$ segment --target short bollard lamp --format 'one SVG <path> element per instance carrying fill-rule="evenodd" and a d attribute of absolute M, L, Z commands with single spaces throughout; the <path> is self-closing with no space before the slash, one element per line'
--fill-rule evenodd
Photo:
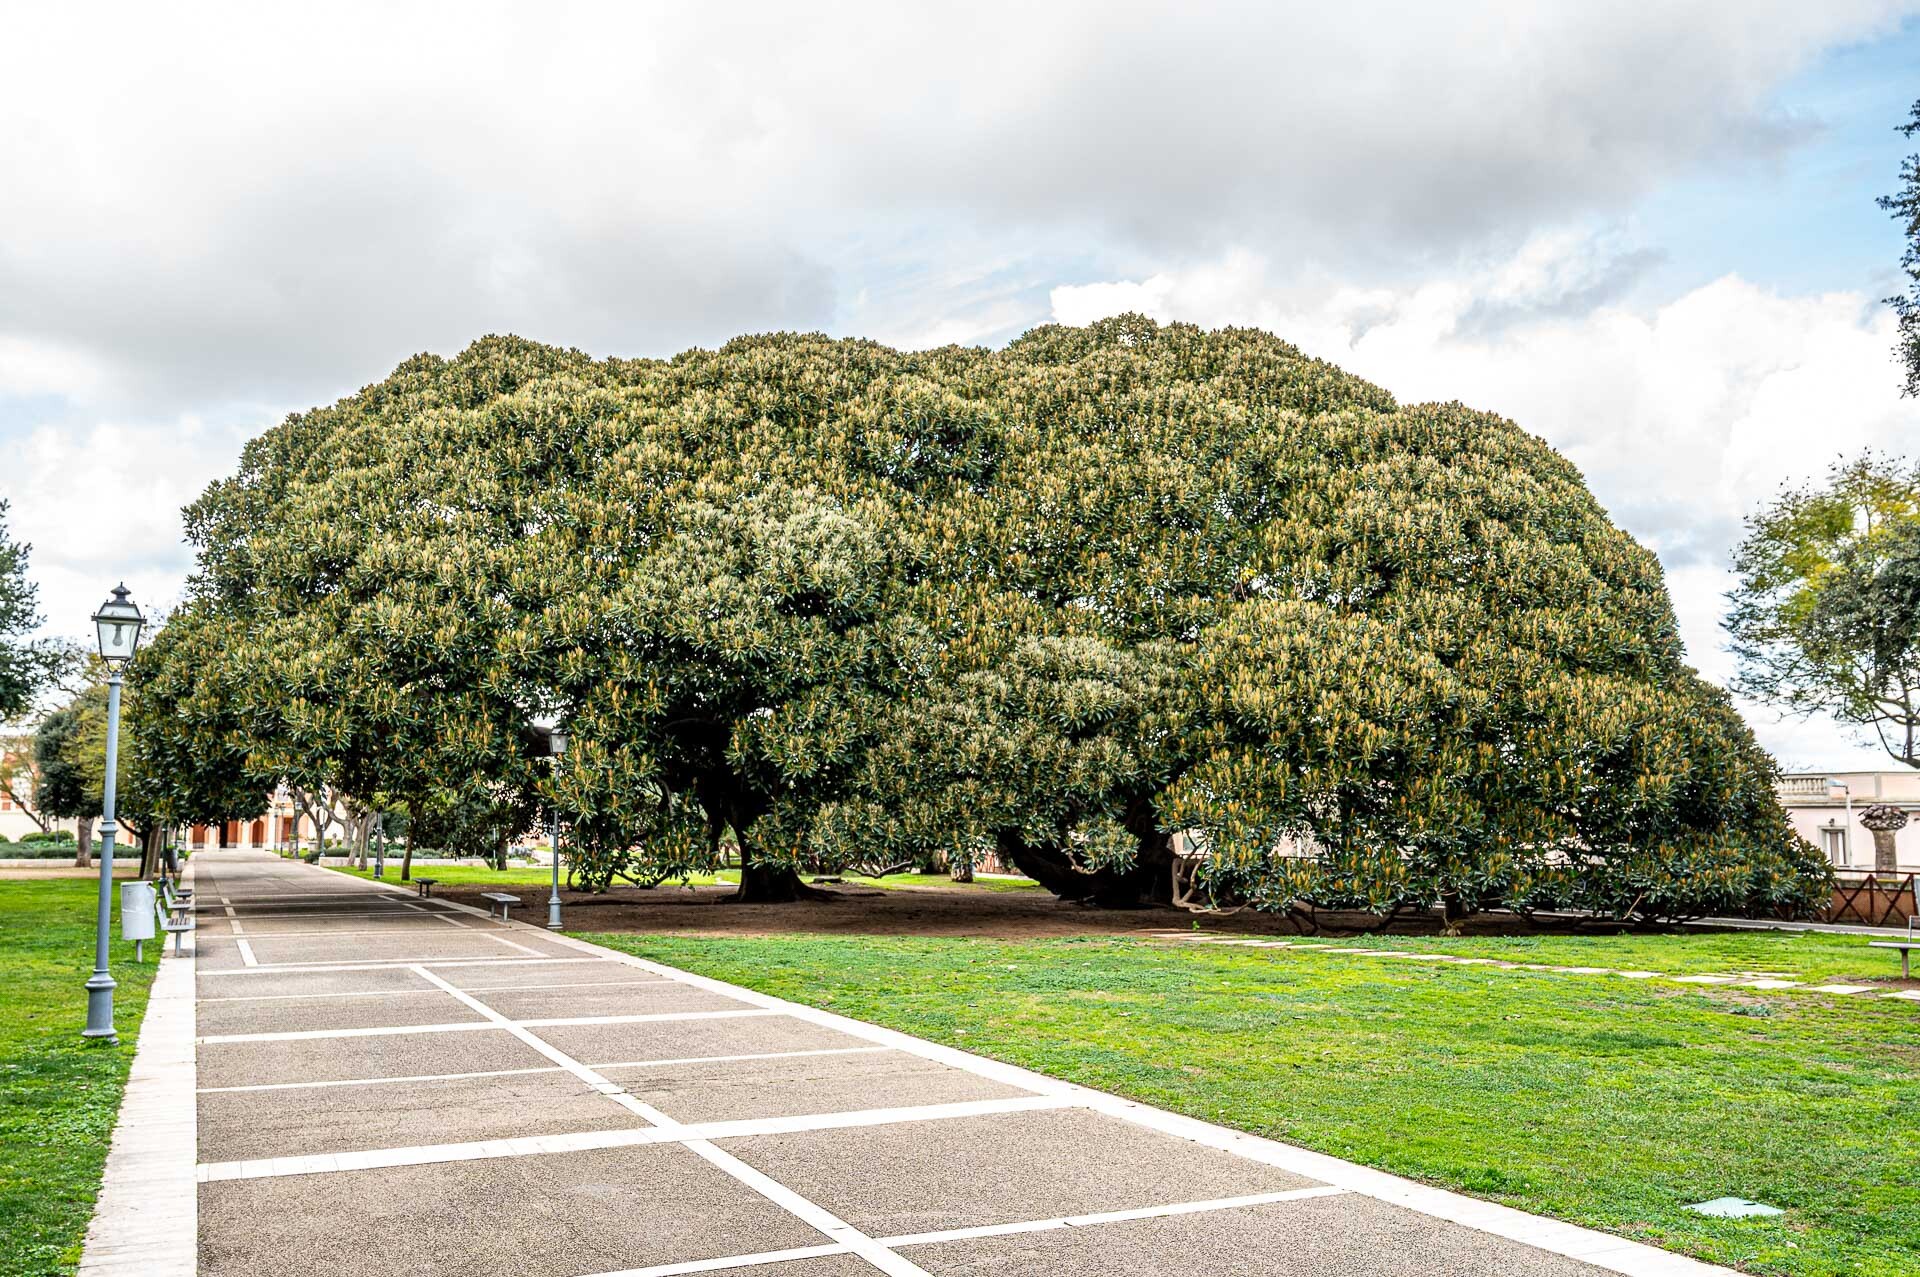
<path fill-rule="evenodd" d="M 559 890 L 560 842 L 560 824 L 557 806 L 552 812 L 551 883 L 548 929 L 562 930 L 561 900 Z M 556 724 L 550 728 L 547 735 L 549 756 L 557 773 L 560 760 L 567 748 L 568 738 L 564 729 Z"/>
<path fill-rule="evenodd" d="M 87 1022 L 82 1036 L 111 1044 L 118 1043 L 113 1021 L 113 992 L 116 986 L 109 969 L 113 858 L 116 833 L 115 812 L 118 725 L 124 665 L 135 656 L 145 619 L 122 582 L 92 618 L 96 626 L 99 653 L 109 666 L 107 731 L 105 749 L 97 919 L 95 968 L 85 987 L 88 992 Z"/>

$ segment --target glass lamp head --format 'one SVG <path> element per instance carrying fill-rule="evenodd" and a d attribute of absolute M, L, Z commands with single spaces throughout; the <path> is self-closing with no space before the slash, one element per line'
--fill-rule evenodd
<path fill-rule="evenodd" d="M 130 598 L 123 582 L 113 590 L 111 596 L 92 617 L 96 626 L 99 651 L 102 658 L 114 665 L 122 664 L 134 657 L 144 624 L 144 616 Z"/>

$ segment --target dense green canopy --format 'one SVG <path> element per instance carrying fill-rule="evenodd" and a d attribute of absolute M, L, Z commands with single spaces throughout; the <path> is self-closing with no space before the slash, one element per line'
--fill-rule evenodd
<path fill-rule="evenodd" d="M 1080 329 L 1046 326 L 998 351 L 951 348 L 916 354 L 818 336 L 758 336 L 663 361 L 602 361 L 509 338 L 486 338 L 453 360 L 419 356 L 377 386 L 269 430 L 189 512 L 201 560 L 192 602 L 172 621 L 173 685 L 205 738 L 166 756 L 221 772 L 190 782 L 198 794 L 289 775 L 426 804 L 451 793 L 529 816 L 536 800 L 563 812 L 587 880 L 657 879 L 711 863 L 729 833 L 747 861 L 744 895 L 774 898 L 800 889 L 794 871 L 998 851 L 1064 895 L 1123 902 L 1173 891 L 1175 842 L 1204 854 L 1198 890 L 1264 905 L 1595 907 L 1622 914 L 1805 909 L 1825 880 L 1819 857 L 1791 834 L 1771 789 L 1773 769 L 1723 695 L 1687 669 L 1656 559 L 1606 519 L 1570 463 L 1508 421 L 1453 405 L 1408 406 L 1267 334 L 1119 318 Z M 573 747 L 550 771 L 531 720 L 549 712 L 569 722 Z"/>

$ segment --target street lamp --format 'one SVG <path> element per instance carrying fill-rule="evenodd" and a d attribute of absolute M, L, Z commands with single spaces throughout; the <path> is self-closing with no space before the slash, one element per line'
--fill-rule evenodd
<path fill-rule="evenodd" d="M 100 851 L 95 970 L 85 986 L 88 992 L 87 1024 L 82 1036 L 118 1043 L 113 1021 L 113 994 L 116 984 L 109 972 L 109 945 L 113 854 L 116 831 L 115 812 L 118 725 L 123 667 L 136 653 L 144 618 L 122 582 L 92 618 L 96 626 L 99 654 L 109 664 L 108 715 L 103 786 L 102 846 Z"/>
<path fill-rule="evenodd" d="M 557 803 L 551 812 L 551 885 L 548 928 L 557 931 L 562 929 L 562 923 L 559 872 L 560 860 L 560 824 Z M 548 753 L 556 773 L 568 742 L 567 733 L 557 723 L 546 728 Z"/>
<path fill-rule="evenodd" d="M 1853 820 L 1851 801 L 1850 786 L 1835 777 L 1826 777 L 1825 784 L 1829 801 L 1838 796 L 1845 796 L 1846 822 L 1843 828 L 1842 853 L 1843 867 L 1851 868 L 1851 831 Z"/>

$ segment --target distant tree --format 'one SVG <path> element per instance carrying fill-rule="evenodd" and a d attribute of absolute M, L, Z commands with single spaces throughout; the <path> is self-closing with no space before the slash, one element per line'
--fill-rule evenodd
<path fill-rule="evenodd" d="M 37 728 L 34 740 L 34 763 L 38 776 L 36 803 L 42 814 L 61 819 L 75 819 L 78 823 L 75 865 L 82 868 L 90 867 L 92 824 L 100 812 L 100 796 L 89 776 L 81 740 L 84 728 L 82 709 L 75 703 L 49 713 Z"/>
<path fill-rule="evenodd" d="M 39 777 L 34 761 L 34 736 L 31 731 L 0 735 L 0 793 L 31 818 L 42 831 L 51 831 L 51 820 L 39 807 L 36 796 L 39 786 Z"/>
<path fill-rule="evenodd" d="M 43 620 L 37 605 L 37 588 L 26 576 L 31 546 L 7 538 L 8 501 L 0 497 L 0 723 L 18 718 L 33 706 L 36 698 L 74 664 L 76 657 L 71 645 L 55 640 L 26 638 Z"/>
<path fill-rule="evenodd" d="M 1878 204 L 1902 224 L 1906 245 L 1901 262 L 1909 281 L 1907 292 L 1886 299 L 1898 317 L 1898 340 L 1895 357 L 1904 365 L 1904 394 L 1920 397 L 1920 152 L 1905 157 L 1900 173 L 1903 185 L 1895 194 L 1878 198 Z M 1896 129 L 1909 138 L 1920 135 L 1920 101 L 1916 101 L 1911 109 L 1910 121 Z"/>
<path fill-rule="evenodd" d="M 1833 467 L 1826 483 L 1788 491 L 1748 519 L 1748 532 L 1733 556 L 1738 579 L 1727 624 L 1740 665 L 1735 689 L 1799 714 L 1827 711 L 1843 722 L 1873 731 L 1888 755 L 1904 764 L 1920 768 L 1920 467 L 1870 455 Z"/>

